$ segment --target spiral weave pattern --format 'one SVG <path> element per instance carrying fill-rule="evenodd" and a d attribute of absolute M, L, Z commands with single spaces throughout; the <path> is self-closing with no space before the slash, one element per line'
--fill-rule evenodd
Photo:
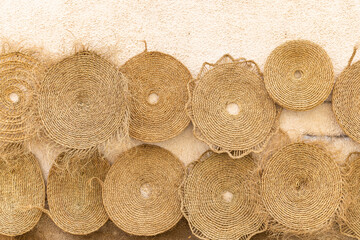
<path fill-rule="evenodd" d="M 306 40 L 289 41 L 281 45 L 274 49 L 267 59 L 264 68 L 264 79 L 266 88 L 270 95 L 277 103 L 283 107 L 291 110 L 302 111 L 312 109 L 325 101 L 331 92 L 334 84 L 334 76 L 332 62 L 325 50 L 316 44 Z"/>
<path fill-rule="evenodd" d="M 253 179 L 252 172 L 256 168 L 252 157 L 246 156 L 239 160 L 232 159 L 226 154 L 218 154 L 210 152 L 206 152 L 197 162 L 191 164 L 188 168 L 187 174 L 181 189 L 182 195 L 182 210 L 184 215 L 187 219 L 194 234 L 202 239 L 223 240 L 228 240 L 249 239 L 252 235 L 265 230 L 265 217 L 260 210 L 260 200 L 257 187 L 252 180 Z"/>
<path fill-rule="evenodd" d="M 336 82 L 333 93 L 332 101 L 332 105 L 337 121 L 345 133 L 349 136 L 355 141 L 360 143 L 360 117 L 358 113 L 360 109 L 360 60 L 354 64 L 346 68 L 340 75 Z"/>
<path fill-rule="evenodd" d="M 49 173 L 47 190 L 48 202 L 51 216 L 56 225 L 63 230 L 72 234 L 81 235 L 85 235 L 97 230 L 107 222 L 108 218 L 103 205 L 101 194 L 102 190 L 98 180 L 104 181 L 106 175 L 110 167 L 109 163 L 96 152 L 92 153 L 69 153 L 62 153 L 56 160 Z"/>
<path fill-rule="evenodd" d="M 349 167 L 349 172 L 344 176 L 345 182 L 345 189 L 344 193 L 345 205 L 343 212 L 341 212 L 342 221 L 340 225 L 342 233 L 346 235 L 354 237 L 360 240 L 360 190 L 359 192 L 360 186 L 360 156 L 358 152 L 354 160 L 353 158 L 350 162 L 349 157 L 347 163 Z"/>
<path fill-rule="evenodd" d="M 323 149 L 317 146 L 304 143 L 295 143 L 286 146 L 276 152 L 266 164 L 262 177 L 261 193 L 263 202 L 267 210 L 277 223 L 280 224 L 284 232 L 307 233 L 311 233 L 321 229 L 328 225 L 339 206 L 342 192 L 342 185 L 340 172 L 339 168 L 336 164 Z"/>
<path fill-rule="evenodd" d="M 115 66 L 95 53 L 87 51 L 83 51 L 64 59 L 49 69 L 46 75 L 41 87 L 39 107 L 41 119 L 44 126 L 49 137 L 59 144 L 68 148 L 83 149 L 92 147 L 105 141 L 118 131 L 125 131 L 127 111 L 126 84 L 125 79 Z"/>
<path fill-rule="evenodd" d="M 11 143 L 19 143 L 34 135 L 35 131 L 33 124 L 35 120 L 35 115 L 37 110 L 36 105 L 36 96 L 39 86 L 39 78 L 41 78 L 44 70 L 39 61 L 32 57 L 18 52 L 13 52 L 0 56 L 0 142 Z"/>
<path fill-rule="evenodd" d="M 45 204 L 45 186 L 41 170 L 34 155 L 30 153 L 25 153 L 25 149 L 14 147 L 10 147 L 0 153 L 0 234 L 10 236 L 14 236 L 21 235 L 31 230 L 37 223 L 40 219 L 42 212 L 35 207 L 42 208 Z"/>
<path fill-rule="evenodd" d="M 128 60 L 121 69 L 129 79 L 129 90 L 132 96 L 130 109 L 131 111 L 130 136 L 136 139 L 146 142 L 160 142 L 176 136 L 184 130 L 188 125 L 190 120 L 186 114 L 184 108 L 188 98 L 187 91 L 187 84 L 192 78 L 188 69 L 180 62 L 172 56 L 158 52 L 144 52 Z M 158 97 L 158 101 L 153 103 L 149 102 L 149 96 L 155 93 Z"/>
<path fill-rule="evenodd" d="M 110 218 L 119 228 L 128 233 L 135 235 L 152 236 L 166 231 L 172 228 L 181 219 L 182 215 L 180 209 L 181 204 L 178 189 L 183 179 L 184 173 L 184 168 L 182 163 L 172 154 L 168 151 L 157 146 L 149 145 L 142 145 L 133 148 L 120 155 L 106 177 L 103 190 L 103 199 L 105 208 Z"/>
<path fill-rule="evenodd" d="M 212 150 L 219 153 L 226 152 L 233 158 L 239 158 L 251 152 L 259 152 L 278 128 L 278 120 L 280 115 L 280 111 L 271 99 L 266 91 L 263 81 L 260 77 L 261 73 L 257 71 L 256 64 L 251 61 L 241 60 L 243 61 L 233 61 L 229 63 L 219 63 L 212 65 L 210 70 L 206 71 L 205 64 L 197 82 L 194 81 L 189 84 L 190 99 L 187 105 L 187 111 L 194 125 L 194 133 L 197 138 L 205 142 L 210 146 Z M 234 115 L 230 114 L 227 109 L 229 104 L 236 104 L 240 111 Z"/>

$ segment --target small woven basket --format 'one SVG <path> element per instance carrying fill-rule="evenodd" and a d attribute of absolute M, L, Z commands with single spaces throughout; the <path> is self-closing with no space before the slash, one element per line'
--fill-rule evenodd
<path fill-rule="evenodd" d="M 175 226 L 182 216 L 180 208 L 181 204 L 178 189 L 183 179 L 184 173 L 184 168 L 182 163 L 173 154 L 166 150 L 157 146 L 149 145 L 143 145 L 132 148 L 119 156 L 106 177 L 103 189 L 103 199 L 105 208 L 111 220 L 120 228 L 127 233 L 135 235 L 152 236 L 166 231 Z"/>
<path fill-rule="evenodd" d="M 266 162 L 262 177 L 261 192 L 263 202 L 268 212 L 273 218 L 275 222 L 273 228 L 286 233 L 307 234 L 322 230 L 329 225 L 339 207 L 342 193 L 342 181 L 339 167 L 326 151 L 316 145 L 303 143 L 294 143 L 286 146 L 278 151 Z"/>
<path fill-rule="evenodd" d="M 39 82 L 44 73 L 44 68 L 38 60 L 29 55 L 23 54 L 19 52 L 12 52 L 0 56 L 0 142 L 5 143 L 20 143 L 32 137 L 35 133 L 35 125 L 37 114 L 37 95 L 39 88 Z"/>
<path fill-rule="evenodd" d="M 351 65 L 351 63 L 356 53 L 357 49 L 355 46 L 352 57 L 350 58 L 348 66 L 345 68 L 336 81 L 333 93 L 332 100 L 332 106 L 336 119 L 338 123 L 345 133 L 355 141 L 360 143 L 360 118 L 358 112 L 360 109 L 360 61 L 357 62 Z"/>
<path fill-rule="evenodd" d="M 266 217 L 261 208 L 261 201 L 259 195 L 259 186 L 254 177 L 255 164 L 253 160 L 250 156 L 246 156 L 238 160 L 231 159 L 227 154 L 218 154 L 208 151 L 197 161 L 188 166 L 186 177 L 181 187 L 182 203 L 182 212 L 187 219 L 193 233 L 201 239 L 218 240 L 227 240 L 250 239 L 253 235 L 266 230 Z"/>
<path fill-rule="evenodd" d="M 331 93 L 334 83 L 334 79 L 333 66 L 331 60 L 324 49 L 316 44 L 306 40 L 293 40 L 285 43 L 275 48 L 267 58 L 264 69 L 264 79 L 266 88 L 270 95 L 276 103 L 287 109 L 298 111 L 302 111 L 311 109 L 319 105 L 325 101 Z"/>
<path fill-rule="evenodd" d="M 93 232 L 97 230 L 107 222 L 108 218 L 103 205 L 101 193 L 102 189 L 98 180 L 104 181 L 106 175 L 111 165 L 96 151 L 89 153 L 82 153 L 78 152 L 74 153 L 69 152 L 60 154 L 55 163 L 50 170 L 48 178 L 47 193 L 50 215 L 56 225 L 66 232 L 78 235 L 85 235 Z"/>
<path fill-rule="evenodd" d="M 104 142 L 119 132 L 126 134 L 127 130 L 127 116 L 128 112 L 127 105 L 126 80 L 116 67 L 105 59 L 92 52 L 87 51 L 83 51 L 66 58 L 51 67 L 47 72 L 41 86 L 39 104 L 40 116 L 48 137 L 63 146 L 75 149 L 85 149 L 93 147 Z"/>
<path fill-rule="evenodd" d="M 21 146 L 9 146 L 5 149 L 2 149 L 0 153 L 0 234 L 10 236 L 14 236 L 21 235 L 31 230 L 38 222 L 42 214 L 42 211 L 36 208 L 43 208 L 45 204 L 45 186 L 40 167 L 34 155 L 25 151 Z"/>
<path fill-rule="evenodd" d="M 181 133 L 188 125 L 190 121 L 185 112 L 184 108 L 188 98 L 187 93 L 187 84 L 192 78 L 188 69 L 180 62 L 172 56 L 158 52 L 148 52 L 146 51 L 128 60 L 122 67 L 121 70 L 129 79 L 129 90 L 132 96 L 130 109 L 131 111 L 130 136 L 136 139 L 146 142 L 160 142 L 174 137 Z"/>
<path fill-rule="evenodd" d="M 344 177 L 345 182 L 344 186 L 343 203 L 339 217 L 338 221 L 340 228 L 340 232 L 345 235 L 355 238 L 360 239 L 360 191 L 359 193 L 360 185 L 360 153 L 351 153 L 348 157 L 346 161 L 346 171 L 343 177 Z"/>
<path fill-rule="evenodd" d="M 260 70 L 254 62 L 242 59 L 236 60 L 229 55 L 225 55 L 215 64 L 204 63 L 203 67 L 197 79 L 190 82 L 188 86 L 189 94 L 190 98 L 186 106 L 187 112 L 192 121 L 194 128 L 193 133 L 198 139 L 207 143 L 214 152 L 221 153 L 226 152 L 233 158 L 240 158 L 252 152 L 260 152 L 274 133 L 278 130 L 279 124 L 280 108 L 276 106 L 267 93 L 262 79 Z M 228 111 L 231 105 L 237 106 L 238 112 L 233 113 Z"/>

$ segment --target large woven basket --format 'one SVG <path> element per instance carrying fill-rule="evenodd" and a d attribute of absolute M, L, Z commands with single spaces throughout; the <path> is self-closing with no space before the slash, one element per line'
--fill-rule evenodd
<path fill-rule="evenodd" d="M 37 208 L 43 208 L 45 204 L 45 186 L 40 167 L 34 155 L 26 152 L 23 148 L 18 146 L 16 147 L 8 147 L 0 151 L 0 234 L 10 236 L 21 235 L 31 230 L 37 223 L 40 219 L 43 212 Z"/>
<path fill-rule="evenodd" d="M 124 231 L 131 234 L 136 235 L 152 236 L 166 231 L 172 228 L 180 220 L 182 216 L 180 208 L 181 204 L 178 189 L 183 179 L 184 173 L 184 168 L 182 163 L 172 154 L 168 151 L 157 146 L 149 145 L 143 145 L 135 147 L 120 155 L 106 177 L 103 189 L 103 199 L 105 208 L 111 220 L 120 228 Z"/>
<path fill-rule="evenodd" d="M 69 152 L 60 154 L 55 163 L 50 170 L 48 178 L 47 192 L 49 208 L 51 217 L 57 226 L 66 232 L 78 235 L 85 235 L 97 230 L 107 222 L 108 218 L 103 205 L 101 193 L 102 189 L 98 180 L 104 181 L 106 175 L 110 167 L 106 159 L 102 158 L 97 151 L 90 153 L 73 153 Z"/>
<path fill-rule="evenodd" d="M 66 58 L 56 64 L 49 69 L 41 86 L 39 106 L 41 119 L 48 136 L 57 143 L 68 148 L 81 149 L 86 149 L 97 145 L 104 142 L 118 132 L 126 133 L 127 115 L 127 105 L 126 80 L 113 64 L 93 52 L 83 51 Z"/>
<path fill-rule="evenodd" d="M 328 227 L 336 212 L 339 207 L 342 191 L 342 183 L 340 169 L 326 151 L 315 145 L 303 143 L 294 143 L 284 147 L 277 152 L 266 162 L 262 177 L 261 193 L 263 202 L 268 212 L 274 219 L 275 223 L 272 227 L 280 231 L 302 234 L 314 233 Z"/>
<path fill-rule="evenodd" d="M 266 91 L 259 69 L 253 61 L 247 61 L 243 59 L 235 60 L 230 55 L 225 55 L 215 64 L 205 63 L 197 79 L 190 82 L 188 86 L 190 98 L 187 104 L 187 112 L 191 119 L 194 126 L 194 135 L 199 139 L 207 143 L 213 151 L 220 153 L 225 152 L 234 158 L 239 158 L 251 152 L 260 152 L 266 144 L 271 136 L 278 130 L 279 122 L 280 110 L 271 99 Z M 237 108 L 238 112 L 232 112 L 228 110 L 232 105 Z"/>
<path fill-rule="evenodd" d="M 360 184 L 360 153 L 353 153 L 348 156 L 346 163 L 347 170 L 344 176 L 345 183 L 344 186 L 344 199 L 342 208 L 340 214 L 339 222 L 340 228 L 341 233 L 348 236 L 360 239 Z"/>
<path fill-rule="evenodd" d="M 146 51 L 128 60 L 121 69 L 129 79 L 129 89 L 132 96 L 130 109 L 131 111 L 130 136 L 136 139 L 146 142 L 160 142 L 176 136 L 183 131 L 190 121 L 185 112 L 184 108 L 188 98 L 187 93 L 187 84 L 192 78 L 188 69 L 180 62 L 172 56 L 158 52 L 148 52 Z"/>
<path fill-rule="evenodd" d="M 231 159 L 227 154 L 218 154 L 208 151 L 199 160 L 189 165 L 186 176 L 181 188 L 182 202 L 182 210 L 189 223 L 192 232 L 201 239 L 218 240 L 229 240 L 248 239 L 252 236 L 266 229 L 266 215 L 263 213 L 259 196 L 258 185 L 254 176 L 255 164 L 253 160 L 250 156 L 246 156 L 238 160 Z"/>
<path fill-rule="evenodd" d="M 11 53 L 0 55 L 0 142 L 5 143 L 19 143 L 31 137 L 35 134 L 35 127 L 37 108 L 37 102 L 36 98 L 39 88 L 39 82 L 45 70 L 38 60 L 31 56 L 18 52 L 11 52 Z"/>
<path fill-rule="evenodd" d="M 316 44 L 306 40 L 293 40 L 285 43 L 275 48 L 267 58 L 264 69 L 264 79 L 266 88 L 270 95 L 277 103 L 283 107 L 291 110 L 302 111 L 312 109 L 325 101 L 331 93 L 334 83 L 334 76 L 332 62 L 325 50 Z"/>
<path fill-rule="evenodd" d="M 334 89 L 332 99 L 332 107 L 337 121 L 345 133 L 352 138 L 356 142 L 360 143 L 360 118 L 358 112 L 360 109 L 360 61 L 357 62 L 351 65 L 351 63 L 355 55 L 357 48 L 355 48 L 352 56 L 350 60 L 348 65 L 340 75 L 337 80 Z"/>

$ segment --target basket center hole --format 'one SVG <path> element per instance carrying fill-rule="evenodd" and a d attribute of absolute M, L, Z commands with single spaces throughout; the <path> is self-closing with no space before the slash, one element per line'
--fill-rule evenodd
<path fill-rule="evenodd" d="M 11 93 L 9 96 L 10 100 L 14 103 L 17 103 L 19 100 L 19 95 L 16 93 Z"/>
<path fill-rule="evenodd" d="M 300 70 L 296 70 L 294 73 L 294 77 L 295 79 L 299 79 L 303 76 L 303 72 Z"/>
<path fill-rule="evenodd" d="M 150 197 L 151 191 L 151 189 L 150 184 L 146 183 L 144 184 L 140 187 L 140 192 L 142 197 L 146 199 Z"/>
<path fill-rule="evenodd" d="M 231 192 L 227 191 L 225 191 L 222 195 L 223 200 L 228 203 L 229 203 L 231 202 L 233 198 L 233 194 Z"/>
<path fill-rule="evenodd" d="M 235 103 L 231 103 L 227 105 L 226 108 L 227 112 L 231 115 L 238 115 L 240 111 L 239 105 Z"/>
<path fill-rule="evenodd" d="M 154 93 L 150 93 L 152 94 L 149 94 L 148 98 L 148 102 L 152 105 L 154 105 L 158 103 L 159 99 L 159 98 L 158 94 Z"/>

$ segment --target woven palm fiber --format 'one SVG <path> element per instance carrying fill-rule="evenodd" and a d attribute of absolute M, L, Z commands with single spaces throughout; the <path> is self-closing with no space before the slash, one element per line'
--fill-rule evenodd
<path fill-rule="evenodd" d="M 337 165 L 324 149 L 313 144 L 299 143 L 293 143 L 282 148 L 278 151 L 265 163 L 261 183 L 261 193 L 263 202 L 268 212 L 275 221 L 274 226 L 286 233 L 291 232 L 299 234 L 308 234 L 323 230 L 329 225 L 335 213 L 338 209 L 340 203 L 342 191 L 342 181 L 339 167 Z"/>
<path fill-rule="evenodd" d="M 90 153 L 71 153 L 71 152 L 60 154 L 55 163 L 50 170 L 48 179 L 47 192 L 50 215 L 56 225 L 66 232 L 78 235 L 85 235 L 97 230 L 107 222 L 108 218 L 103 205 L 101 193 L 102 191 L 101 185 L 93 178 L 99 179 L 103 181 L 110 167 L 110 165 L 107 160 L 101 157 L 99 153 L 97 151 Z"/>
<path fill-rule="evenodd" d="M 31 230 L 37 223 L 40 219 L 42 212 L 35 208 L 40 208 L 44 207 L 45 201 L 45 186 L 40 167 L 34 155 L 25 151 L 21 146 L 8 146 L 0 151 L 0 234 L 11 236 L 21 235 Z"/>
<path fill-rule="evenodd" d="M 264 79 L 266 88 L 272 98 L 277 103 L 283 107 L 291 110 L 302 111 L 311 109 L 319 105 L 325 101 L 331 93 L 334 83 L 334 79 L 333 66 L 331 60 L 324 49 L 315 43 L 305 40 L 294 40 L 286 42 L 274 49 L 268 57 L 265 64 L 264 71 Z"/>
<path fill-rule="evenodd" d="M 57 143 L 68 148 L 80 149 L 84 149 L 92 147 L 104 142 L 118 132 L 126 132 L 127 103 L 126 88 L 126 80 L 113 64 L 95 53 L 88 51 L 82 51 L 66 58 L 51 67 L 47 72 L 41 86 L 39 106 L 41 119 L 48 136 Z"/>
<path fill-rule="evenodd" d="M 174 137 L 181 133 L 188 125 L 190 121 L 185 112 L 184 108 L 188 98 L 187 93 L 187 84 L 192 77 L 188 69 L 180 62 L 172 56 L 159 52 L 148 52 L 146 51 L 128 60 L 122 67 L 121 70 L 129 79 L 129 90 L 132 96 L 130 107 L 131 114 L 130 129 L 130 136 L 136 139 L 146 142 L 160 142 Z M 157 96 L 156 101 L 151 102 L 151 95 Z"/>
<path fill-rule="evenodd" d="M 341 233 L 348 236 L 354 237 L 360 239 L 360 153 L 351 153 L 346 160 L 347 168 L 346 174 L 344 174 L 345 185 L 344 186 L 344 205 L 340 214 L 339 223 Z"/>
<path fill-rule="evenodd" d="M 332 107 L 337 121 L 345 133 L 355 141 L 360 143 L 360 118 L 357 113 L 360 108 L 360 100 L 359 96 L 360 92 L 360 61 L 357 62 L 351 65 L 352 59 L 353 59 L 358 48 L 354 48 L 354 51 L 348 65 L 340 75 L 336 82 L 333 93 L 332 100 Z"/>
<path fill-rule="evenodd" d="M 183 179 L 184 173 L 184 168 L 182 163 L 170 152 L 160 147 L 152 145 L 140 145 L 129 150 L 119 156 L 107 175 L 104 183 L 103 192 L 103 199 L 105 208 L 111 220 L 121 229 L 129 234 L 145 236 L 150 236 L 165 232 L 175 226 L 182 217 L 180 196 L 178 194 L 178 189 Z"/>
<path fill-rule="evenodd" d="M 35 122 L 37 109 L 36 106 L 36 96 L 39 86 L 39 80 L 43 75 L 44 69 L 38 60 L 31 56 L 18 52 L 12 52 L 6 54 L 0 55 L 0 142 L 5 143 L 19 143 L 29 138 L 35 134 L 34 122 Z"/>
<path fill-rule="evenodd" d="M 239 158 L 251 152 L 260 152 L 266 144 L 271 136 L 278 130 L 279 124 L 280 109 L 275 104 L 267 93 L 262 79 L 260 70 L 254 62 L 242 59 L 236 60 L 229 55 L 225 55 L 215 64 L 204 63 L 203 67 L 197 79 L 190 82 L 188 86 L 190 98 L 186 106 L 187 112 L 191 119 L 194 127 L 193 131 L 195 136 L 209 145 L 212 150 L 218 153 L 227 152 L 232 158 Z M 230 104 L 235 104 L 238 108 L 238 113 L 232 114 L 227 110 Z"/>
<path fill-rule="evenodd" d="M 235 160 L 231 158 L 226 154 L 218 154 L 208 151 L 201 156 L 199 160 L 189 165 L 186 176 L 181 188 L 182 202 L 182 212 L 187 219 L 193 233 L 201 239 L 226 240 L 250 239 L 253 235 L 266 230 L 266 225 L 265 221 L 266 217 L 261 210 L 259 192 L 258 186 L 255 182 L 252 173 L 255 169 L 255 164 L 253 160 L 250 156 L 246 156 L 241 159 Z"/>

